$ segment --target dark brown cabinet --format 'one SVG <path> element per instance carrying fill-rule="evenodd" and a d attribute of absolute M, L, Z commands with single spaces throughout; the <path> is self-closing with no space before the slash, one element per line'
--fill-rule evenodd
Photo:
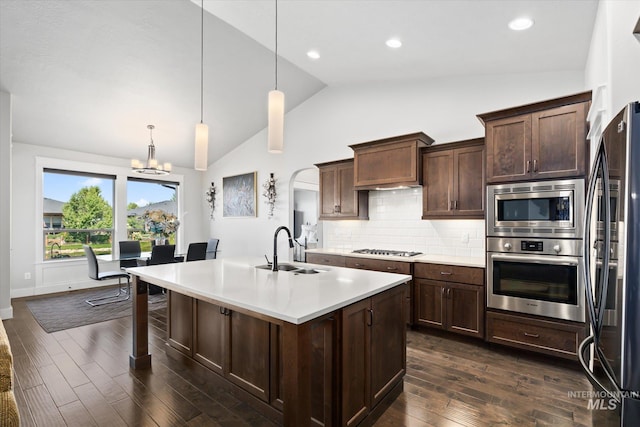
<path fill-rule="evenodd" d="M 326 265 L 340 267 L 345 267 L 345 257 L 341 255 L 328 254 L 308 252 L 306 254 L 306 260 L 308 263 L 315 264 Z"/>
<path fill-rule="evenodd" d="M 356 189 L 365 190 L 403 186 L 416 186 L 422 184 L 420 149 L 431 144 L 434 139 L 421 132 L 357 144 L 349 146 L 354 150 L 355 171 L 354 176 L 354 185 Z"/>
<path fill-rule="evenodd" d="M 347 159 L 328 163 L 316 164 L 319 169 L 320 191 L 320 210 L 319 219 L 324 220 L 347 219 L 368 219 L 368 192 L 354 190 L 354 163 L 353 159 Z"/>
<path fill-rule="evenodd" d="M 357 257 L 345 257 L 343 266 L 351 268 L 394 273 L 412 275 L 413 273 L 413 264 L 409 262 L 376 259 Z M 413 298 L 412 293 L 413 287 L 412 282 L 409 282 L 404 285 L 405 291 L 405 309 L 406 323 L 410 326 L 413 322 L 413 307 L 412 302 Z"/>
<path fill-rule="evenodd" d="M 588 130 L 586 118 L 590 103 L 591 91 L 584 93 L 500 111 L 478 115 L 485 125 L 487 182 L 491 183 L 567 177 L 580 177 L 585 175 L 588 162 L 588 142 L 586 138 Z"/>
<path fill-rule="evenodd" d="M 406 346 L 402 344 L 406 341 L 406 330 L 403 313 L 398 311 L 404 298 L 404 290 L 401 286 L 346 307 L 342 311 L 341 327 L 342 331 L 342 415 L 340 424 L 344 426 L 353 426 L 359 424 L 369 413 L 394 387 L 406 372 Z"/>
<path fill-rule="evenodd" d="M 484 272 L 482 268 L 417 263 L 414 267 L 414 320 L 415 324 L 446 330 L 466 335 L 484 338 L 485 291 L 484 284 Z"/>
<path fill-rule="evenodd" d="M 272 325 L 266 321 L 173 292 L 169 292 L 169 317 L 168 344 L 175 349 L 193 358 L 213 371 L 218 373 L 248 392 L 267 402 L 269 401 L 269 387 L 270 371 L 269 358 L 264 356 L 269 354 Z"/>
<path fill-rule="evenodd" d="M 587 330 L 586 325 L 581 323 L 538 318 L 533 316 L 506 313 L 495 311 L 487 311 L 487 341 L 555 356 L 576 360 L 579 345 L 585 339 Z"/>
<path fill-rule="evenodd" d="M 480 138 L 471 140 L 439 145 L 423 150 L 422 158 L 423 168 L 423 219 L 462 218 L 483 218 L 485 201 L 485 164 L 484 139 Z"/>

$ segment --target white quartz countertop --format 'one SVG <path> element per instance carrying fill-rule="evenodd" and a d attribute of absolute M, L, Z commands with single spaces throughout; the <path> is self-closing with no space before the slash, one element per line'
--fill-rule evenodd
<path fill-rule="evenodd" d="M 323 272 L 315 274 L 297 274 L 287 271 L 273 271 L 255 268 L 256 265 L 265 265 L 264 258 L 228 258 L 128 268 L 128 272 L 139 277 L 143 280 L 191 297 L 222 305 L 226 304 L 258 313 L 295 324 L 303 323 L 411 280 L 411 276 L 392 273 L 385 273 L 303 263 L 288 263 L 303 268 L 313 267 Z"/>
<path fill-rule="evenodd" d="M 485 268 L 486 262 L 485 257 L 466 257 L 449 255 L 431 254 L 426 254 L 410 257 L 379 255 L 353 253 L 351 249 L 318 248 L 320 249 L 307 249 L 306 253 L 314 253 L 366 258 L 408 262 L 430 263 Z"/>

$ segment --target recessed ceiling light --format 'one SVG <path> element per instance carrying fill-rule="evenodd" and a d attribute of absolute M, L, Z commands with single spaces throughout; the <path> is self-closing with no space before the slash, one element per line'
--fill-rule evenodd
<path fill-rule="evenodd" d="M 307 52 L 307 56 L 310 58 L 315 60 L 320 58 L 320 55 L 318 51 L 314 50 L 311 50 Z"/>
<path fill-rule="evenodd" d="M 391 48 L 398 48 L 402 46 L 402 42 L 399 39 L 393 38 L 386 40 L 386 45 Z"/>
<path fill-rule="evenodd" d="M 531 27 L 534 23 L 534 22 L 531 18 L 525 17 L 520 17 L 510 21 L 508 25 L 510 29 L 517 31 L 525 30 Z"/>

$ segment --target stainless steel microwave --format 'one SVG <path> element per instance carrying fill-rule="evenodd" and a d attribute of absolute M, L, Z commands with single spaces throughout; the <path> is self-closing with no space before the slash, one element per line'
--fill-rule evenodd
<path fill-rule="evenodd" d="M 582 221 L 584 210 L 584 179 L 568 179 L 564 180 L 525 182 L 494 185 L 487 186 L 487 236 L 504 237 L 566 238 L 581 239 L 583 234 Z"/>

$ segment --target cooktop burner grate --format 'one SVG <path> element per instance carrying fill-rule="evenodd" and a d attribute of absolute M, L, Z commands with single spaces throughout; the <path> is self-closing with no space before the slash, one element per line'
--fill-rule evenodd
<path fill-rule="evenodd" d="M 364 254 L 375 255 L 395 256 L 408 257 L 417 256 L 422 254 L 421 252 L 407 251 L 390 250 L 376 249 L 359 249 L 357 250 L 353 250 L 352 253 Z"/>

